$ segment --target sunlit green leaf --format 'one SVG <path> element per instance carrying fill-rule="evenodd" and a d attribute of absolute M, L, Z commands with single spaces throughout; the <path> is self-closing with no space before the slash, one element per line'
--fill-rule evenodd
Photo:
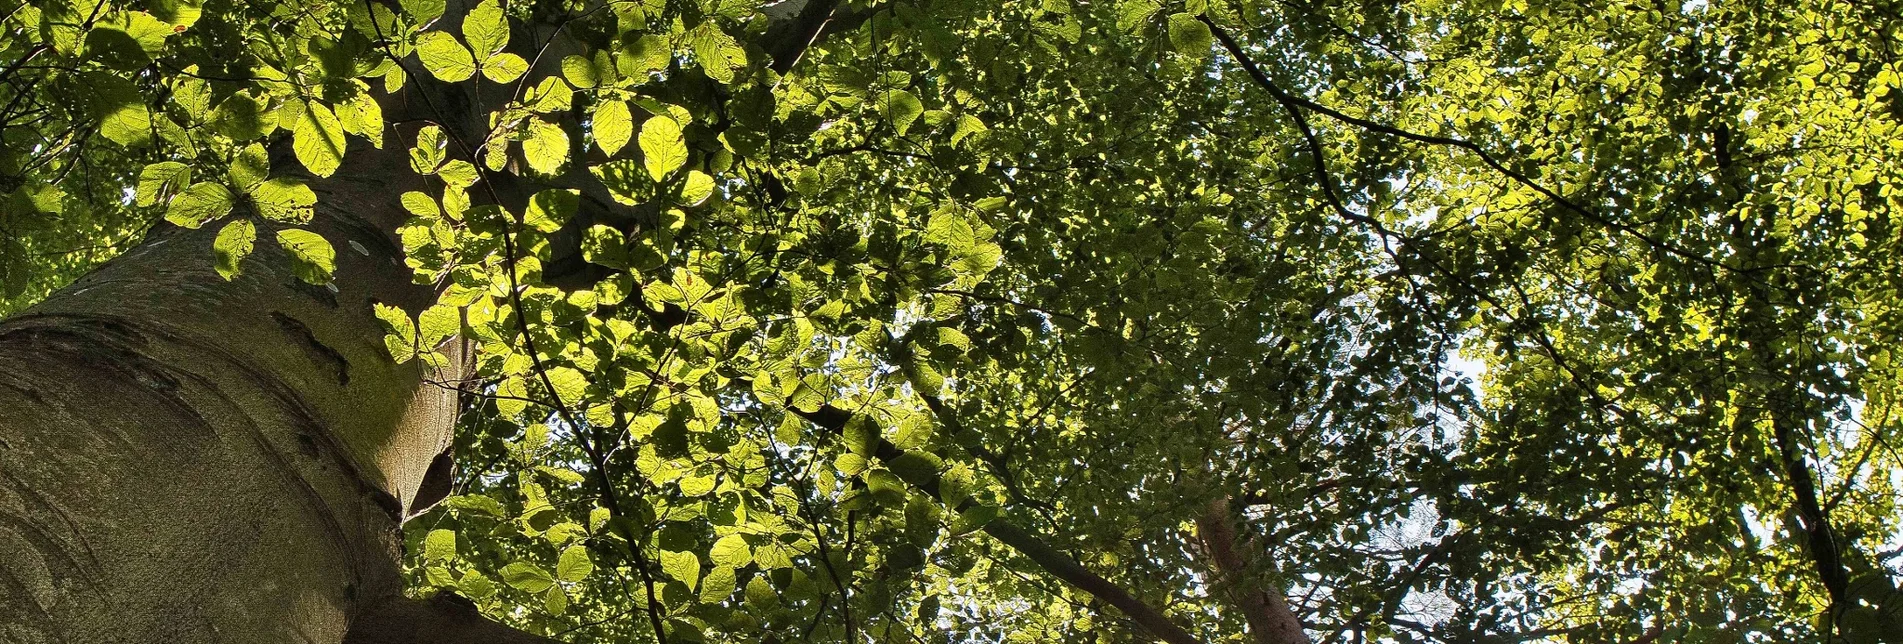
<path fill-rule="evenodd" d="M 221 217 L 230 211 L 233 205 L 233 196 L 223 185 L 209 182 L 201 182 L 188 187 L 172 199 L 167 209 L 166 216 L 167 221 L 186 228 L 198 228 L 207 222 Z"/>
<path fill-rule="evenodd" d="M 556 575 L 561 580 L 571 582 L 580 582 L 587 578 L 594 568 L 585 546 L 579 545 L 573 545 L 563 550 L 559 558 Z"/>
<path fill-rule="evenodd" d="M 471 9 L 464 17 L 461 29 L 464 36 L 477 58 L 486 58 L 504 48 L 509 40 L 509 30 L 506 17 L 495 0 L 484 0 Z"/>
<path fill-rule="evenodd" d="M 335 252 L 331 244 L 320 235 L 302 229 L 289 228 L 276 231 L 276 241 L 290 256 L 295 274 L 303 281 L 314 284 L 321 284 L 329 282 L 335 269 Z"/>
<path fill-rule="evenodd" d="M 596 111 L 592 123 L 592 129 L 598 145 L 605 154 L 612 156 L 621 150 L 633 136 L 633 125 L 631 113 L 626 103 L 619 101 L 611 101 L 602 104 Z"/>
<path fill-rule="evenodd" d="M 529 137 L 523 141 L 524 155 L 530 167 L 543 174 L 554 174 L 567 162 L 570 144 L 567 134 L 561 127 L 544 121 L 536 120 L 529 125 Z"/>
<path fill-rule="evenodd" d="M 241 274 L 242 261 L 251 254 L 255 247 L 256 233 L 254 224 L 249 219 L 240 219 L 226 223 L 215 239 L 213 245 L 215 270 L 225 279 L 230 280 Z"/>
<path fill-rule="evenodd" d="M 672 118 L 664 116 L 650 117 L 643 125 L 639 137 L 639 144 L 644 156 L 644 164 L 651 177 L 658 182 L 686 163 L 687 150 L 680 126 Z"/>
<path fill-rule="evenodd" d="M 476 71 L 476 62 L 470 52 L 450 34 L 438 31 L 423 33 L 418 39 L 416 48 L 417 54 L 427 70 L 438 79 L 447 82 L 458 82 L 469 79 Z"/>
<path fill-rule="evenodd" d="M 190 183 L 191 172 L 189 166 L 176 162 L 161 162 L 148 165 L 140 171 L 139 178 L 135 194 L 135 204 L 139 206 L 152 206 L 162 202 L 168 202 L 172 196 L 185 189 Z"/>
<path fill-rule="evenodd" d="M 1168 18 L 1168 33 L 1170 41 L 1177 51 L 1195 58 L 1206 58 L 1213 44 L 1212 31 L 1196 16 L 1189 13 L 1175 13 Z"/>
<path fill-rule="evenodd" d="M 284 177 L 277 177 L 253 186 L 251 194 L 260 214 L 269 219 L 291 223 L 305 223 L 312 218 L 317 198 L 314 192 L 301 181 Z"/>
<path fill-rule="evenodd" d="M 563 223 L 575 215 L 579 204 L 579 191 L 573 190 L 548 189 L 538 192 L 532 196 L 524 213 L 524 223 L 542 232 L 551 233 L 559 229 Z"/>
<path fill-rule="evenodd" d="M 293 148 L 298 159 L 311 173 L 321 177 L 328 177 L 341 166 L 346 147 L 342 125 L 330 109 L 313 100 L 305 105 L 293 127 L 294 143 Z"/>
<path fill-rule="evenodd" d="M 529 593 L 540 593 L 551 587 L 554 583 L 554 578 L 545 570 L 533 564 L 518 561 L 504 567 L 500 570 L 503 581 L 509 585 Z"/>

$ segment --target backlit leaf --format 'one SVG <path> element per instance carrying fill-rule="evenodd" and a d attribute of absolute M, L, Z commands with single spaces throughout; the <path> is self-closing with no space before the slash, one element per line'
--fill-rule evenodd
<path fill-rule="evenodd" d="M 318 234 L 300 229 L 288 228 L 277 231 L 276 238 L 279 245 L 289 253 L 295 274 L 303 281 L 314 284 L 328 283 L 335 268 L 335 252 L 330 243 Z"/>
<path fill-rule="evenodd" d="M 558 561 L 556 576 L 563 581 L 574 582 L 581 582 L 592 572 L 594 567 L 585 546 L 579 545 L 572 545 L 562 551 Z"/>
<path fill-rule="evenodd" d="M 166 218 L 171 223 L 188 228 L 198 228 L 207 222 L 223 216 L 230 211 L 233 205 L 233 196 L 223 185 L 209 182 L 201 182 L 190 186 L 173 198 L 167 209 Z"/>
<path fill-rule="evenodd" d="M 537 172 L 545 174 L 554 174 L 565 164 L 568 158 L 570 143 L 567 134 L 557 125 L 536 119 L 529 125 L 529 137 L 522 142 L 524 155 L 530 167 Z"/>
<path fill-rule="evenodd" d="M 511 586 L 530 593 L 540 593 L 551 587 L 554 583 L 554 578 L 545 570 L 530 563 L 518 561 L 503 567 L 500 572 L 504 582 Z"/>
<path fill-rule="evenodd" d="M 214 268 L 224 279 L 231 280 L 241 274 L 241 262 L 251 254 L 255 246 L 256 234 L 255 226 L 249 219 L 240 219 L 226 223 L 214 240 Z"/>
<path fill-rule="evenodd" d="M 633 124 L 630 110 L 625 102 L 617 101 L 609 101 L 601 105 L 594 114 L 592 125 L 597 144 L 604 153 L 610 156 L 614 155 L 626 145 L 633 135 Z"/>
<path fill-rule="evenodd" d="M 654 180 L 659 181 L 686 163 L 687 150 L 680 126 L 672 118 L 664 116 L 650 117 L 643 125 L 639 137 L 639 144 L 644 156 L 644 166 Z"/>
<path fill-rule="evenodd" d="M 314 101 L 306 104 L 295 123 L 293 130 L 293 148 L 298 159 L 311 173 L 320 177 L 330 176 L 341 166 L 346 146 L 342 125 L 330 109 Z"/>
<path fill-rule="evenodd" d="M 181 163 L 168 161 L 148 165 L 141 170 L 135 194 L 135 204 L 142 207 L 155 205 L 166 201 L 190 184 L 191 171 L 189 167 Z"/>
<path fill-rule="evenodd" d="M 462 33 L 477 58 L 487 58 L 507 45 L 509 38 L 509 30 L 506 17 L 501 9 L 494 0 L 484 0 L 466 14 L 462 24 Z"/>
<path fill-rule="evenodd" d="M 419 37 L 416 50 L 419 58 L 427 69 L 438 79 L 447 82 L 458 82 L 469 79 L 476 71 L 475 61 L 470 52 L 450 34 L 438 31 L 425 32 Z"/>

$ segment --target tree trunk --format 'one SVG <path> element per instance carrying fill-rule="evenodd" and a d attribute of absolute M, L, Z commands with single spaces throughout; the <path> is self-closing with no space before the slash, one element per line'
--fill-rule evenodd
<path fill-rule="evenodd" d="M 427 385 L 419 364 L 393 364 L 370 306 L 376 300 L 416 311 L 434 299 L 430 286 L 413 284 L 391 232 L 404 216 L 396 198 L 415 181 L 401 143 L 382 149 L 352 149 L 343 172 L 310 184 L 321 195 L 314 229 L 338 249 L 335 288 L 302 284 L 265 229 L 241 276 L 229 282 L 214 273 L 210 249 L 216 226 L 194 231 L 163 226 L 141 245 L 0 326 L 0 564 L 0 641 L 24 644 L 118 642 L 341 643 L 356 616 L 399 598 L 400 521 L 434 459 L 450 443 L 457 406 L 455 391 Z"/>
<path fill-rule="evenodd" d="M 1244 617 L 1252 637 L 1257 644 L 1309 644 L 1310 640 L 1300 622 L 1279 590 L 1266 589 L 1251 583 L 1250 567 L 1238 549 L 1239 541 L 1228 497 L 1216 497 L 1197 520 L 1197 537 L 1213 574 L 1212 583 Z"/>

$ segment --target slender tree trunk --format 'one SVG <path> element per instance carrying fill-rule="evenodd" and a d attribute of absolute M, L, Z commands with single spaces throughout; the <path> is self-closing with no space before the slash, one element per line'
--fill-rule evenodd
<path fill-rule="evenodd" d="M 338 252 L 335 288 L 302 284 L 265 226 L 242 276 L 229 282 L 214 273 L 210 248 L 215 230 L 158 229 L 145 243 L 0 326 L 0 604 L 0 641 L 24 644 L 118 642 L 341 643 L 356 616 L 398 597 L 401 523 L 433 460 L 449 444 L 457 404 L 454 391 L 427 385 L 420 365 L 392 363 L 370 305 L 377 300 L 415 311 L 433 299 L 432 287 L 414 284 L 391 233 L 403 216 L 396 198 L 414 179 L 400 143 L 381 150 L 353 149 L 343 173 L 311 183 L 322 199 L 311 228 L 333 242 Z"/>
<path fill-rule="evenodd" d="M 1280 593 L 1251 583 L 1254 579 L 1249 574 L 1250 567 L 1238 548 L 1239 542 L 1228 497 L 1219 497 L 1211 502 L 1197 522 L 1197 538 L 1213 572 L 1213 584 L 1244 617 L 1254 642 L 1258 644 L 1309 644 L 1310 640 L 1298 619 Z"/>

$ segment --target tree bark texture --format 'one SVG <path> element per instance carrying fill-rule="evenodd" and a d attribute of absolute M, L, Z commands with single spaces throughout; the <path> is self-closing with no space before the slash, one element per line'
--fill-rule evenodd
<path fill-rule="evenodd" d="M 139 246 L 0 326 L 0 536 L 0 641 L 11 643 L 341 642 L 354 617 L 399 595 L 400 522 L 433 459 L 449 445 L 457 406 L 455 391 L 426 385 L 419 364 L 395 365 L 383 347 L 372 301 L 418 310 L 433 300 L 433 288 L 413 283 L 392 234 L 403 215 L 396 196 L 418 181 L 400 144 L 381 150 L 353 149 L 342 173 L 310 183 L 321 199 L 312 228 L 338 249 L 335 288 L 300 283 L 266 225 L 242 276 L 228 282 L 214 272 L 210 249 L 216 226 L 194 231 L 163 226 Z"/>

